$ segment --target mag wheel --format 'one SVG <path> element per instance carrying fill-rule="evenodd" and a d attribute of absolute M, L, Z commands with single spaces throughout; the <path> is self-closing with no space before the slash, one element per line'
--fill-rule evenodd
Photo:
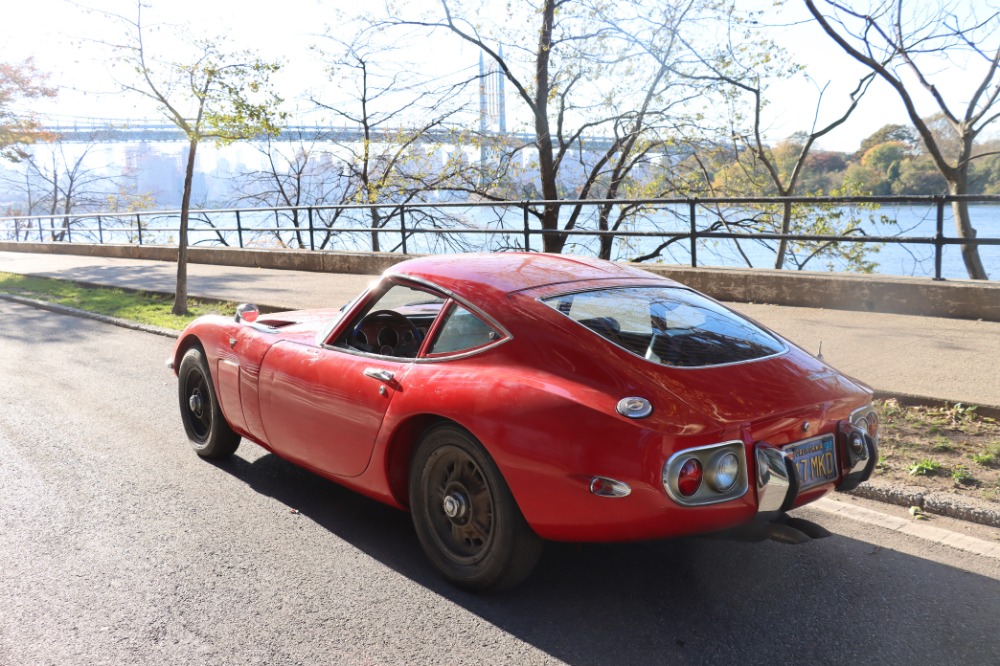
<path fill-rule="evenodd" d="M 424 551 L 446 579 L 458 586 L 475 591 L 494 591 L 517 585 L 532 571 L 540 555 L 542 542 L 528 526 L 495 464 L 480 444 L 464 430 L 448 423 L 428 431 L 417 445 L 410 473 L 410 503 L 415 529 Z"/>
<path fill-rule="evenodd" d="M 239 445 L 240 436 L 232 430 L 222 414 L 213 386 L 207 363 L 203 351 L 198 348 L 192 348 L 186 352 L 182 359 L 178 372 L 179 407 L 185 430 L 196 452 L 201 456 L 207 458 L 224 458 L 233 454 Z"/>

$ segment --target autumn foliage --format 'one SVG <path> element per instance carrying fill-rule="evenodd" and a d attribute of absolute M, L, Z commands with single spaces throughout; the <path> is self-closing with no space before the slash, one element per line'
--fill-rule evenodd
<path fill-rule="evenodd" d="M 21 106 L 24 101 L 39 98 L 55 96 L 56 90 L 45 85 L 46 75 L 37 70 L 32 60 L 28 59 L 20 63 L 13 64 L 0 62 L 0 157 L 17 162 L 25 157 L 22 146 L 48 137 L 28 109 Z"/>

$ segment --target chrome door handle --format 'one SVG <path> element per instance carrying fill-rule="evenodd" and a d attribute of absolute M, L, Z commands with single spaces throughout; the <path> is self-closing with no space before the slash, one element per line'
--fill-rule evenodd
<path fill-rule="evenodd" d="M 373 378 L 383 382 L 388 383 L 392 381 L 394 377 L 394 373 L 385 370 L 374 368 L 367 368 L 362 372 L 365 376 Z"/>

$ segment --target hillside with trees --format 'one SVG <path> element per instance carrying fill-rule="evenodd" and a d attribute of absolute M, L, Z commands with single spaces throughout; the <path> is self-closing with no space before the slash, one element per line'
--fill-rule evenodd
<path fill-rule="evenodd" d="M 947 194 L 947 183 L 935 166 L 933 160 L 912 127 L 892 124 L 883 127 L 862 141 L 858 150 L 853 153 L 821 150 L 814 150 L 806 159 L 800 176 L 799 195 L 804 196 L 927 196 Z M 969 194 L 1000 195 L 1000 139 L 976 143 L 970 168 Z M 758 196 L 779 196 L 776 187 L 765 178 L 762 169 L 757 169 L 756 178 L 745 172 L 737 155 L 730 151 L 727 162 L 711 173 L 713 187 L 720 196 L 743 194 L 746 190 L 736 184 L 753 179 Z M 782 170 L 790 172 L 806 138 L 800 133 L 767 148 L 774 162 Z M 957 141 L 957 137 L 948 137 L 948 126 L 932 119 L 927 122 L 938 129 L 943 144 Z"/>

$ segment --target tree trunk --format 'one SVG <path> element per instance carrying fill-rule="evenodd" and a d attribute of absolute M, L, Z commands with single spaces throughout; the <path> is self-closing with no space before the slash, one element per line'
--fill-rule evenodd
<path fill-rule="evenodd" d="M 192 191 L 196 152 L 198 144 L 198 138 L 190 138 L 189 145 L 189 150 L 185 174 L 182 198 L 179 230 L 177 272 L 174 303 L 171 312 L 176 315 L 188 315 L 187 298 L 187 270 L 188 228 L 189 214 Z"/>
<path fill-rule="evenodd" d="M 611 260 L 612 249 L 615 238 L 610 235 L 603 235 L 599 237 L 599 245 L 598 258 L 606 260 Z M 602 205 L 599 210 L 598 227 L 599 231 L 608 231 L 610 228 L 609 220 L 612 210 L 611 205 Z M 614 198 L 614 194 L 609 194 L 608 198 Z"/>
<path fill-rule="evenodd" d="M 557 178 L 548 113 L 548 102 L 550 93 L 549 74 L 549 67 L 556 0 L 545 0 L 542 12 L 542 24 L 536 56 L 536 86 L 534 115 L 536 134 L 536 143 L 539 154 L 539 173 L 543 198 L 547 201 L 555 201 L 559 198 L 557 184 Z M 541 220 L 542 229 L 547 232 L 559 231 L 559 205 L 554 203 L 544 204 Z M 546 233 L 543 238 L 543 251 L 553 253 L 561 253 L 566 241 L 566 235 L 560 234 Z"/>
<path fill-rule="evenodd" d="M 783 203 L 782 222 L 780 233 L 784 235 L 789 233 L 791 227 L 792 213 L 792 206 L 791 202 L 786 201 Z M 788 241 L 784 239 L 780 239 L 775 264 L 775 269 L 783 269 L 787 250 Z"/>
<path fill-rule="evenodd" d="M 953 201 L 952 206 L 955 225 L 958 238 L 976 239 L 977 233 L 972 224 L 967 201 Z M 985 280 L 989 279 L 980 257 L 977 245 L 960 245 L 963 261 L 970 279 Z M 954 195 L 962 195 L 968 192 L 966 175 L 962 173 L 957 179 L 948 183 L 950 193 Z"/>
<path fill-rule="evenodd" d="M 64 213 L 63 222 L 63 236 L 68 237 L 69 235 L 70 223 L 70 219 L 69 215 L 72 208 L 71 198 L 68 191 L 64 199 L 63 215 Z"/>
<path fill-rule="evenodd" d="M 53 155 L 52 197 L 49 214 L 55 216 L 58 210 L 58 206 L 60 198 L 58 184 L 58 172 L 55 167 L 55 158 Z M 49 220 L 52 241 L 62 241 L 63 237 L 62 233 L 57 235 L 56 230 L 54 217 Z"/>
<path fill-rule="evenodd" d="M 370 208 L 371 220 L 371 242 L 372 252 L 380 252 L 379 228 L 381 227 L 381 217 L 380 210 L 376 207 Z"/>

